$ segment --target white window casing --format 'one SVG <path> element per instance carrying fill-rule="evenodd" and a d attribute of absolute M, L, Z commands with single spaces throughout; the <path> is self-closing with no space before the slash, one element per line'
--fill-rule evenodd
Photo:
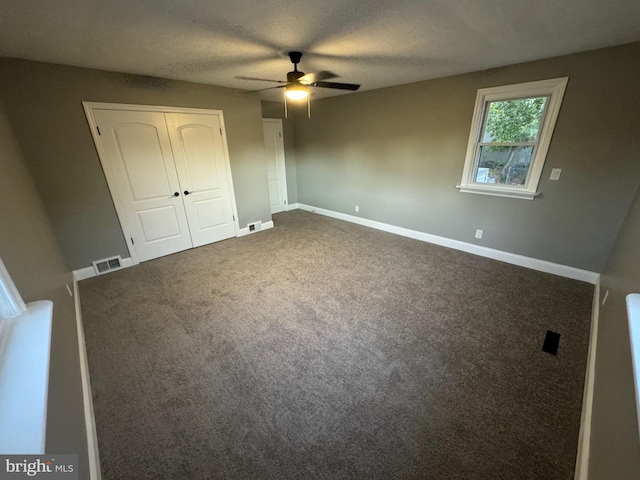
<path fill-rule="evenodd" d="M 537 189 L 546 157 L 568 81 L 567 77 L 482 89 L 478 90 L 475 105 L 463 173 L 460 185 L 455 186 L 463 192 L 533 200 L 538 194 Z M 480 154 L 481 138 L 487 114 L 486 110 L 491 102 L 503 101 L 542 96 L 549 98 L 541 120 L 537 141 L 528 143 L 535 144 L 525 183 L 521 186 L 484 183 L 474 181 L 476 171 Z"/>
<path fill-rule="evenodd" d="M 5 266 L 0 258 L 0 320 L 14 318 L 22 314 L 27 309 Z"/>
<path fill-rule="evenodd" d="M 8 332 L 0 351 L 0 454 L 45 454 L 45 448 L 49 368 L 53 304 L 50 300 L 30 302 L 25 313 L 12 319 L 0 320 L 8 324 Z"/>
<path fill-rule="evenodd" d="M 49 300 L 32 302 L 25 305 L 16 287 L 0 259 L 0 454 L 43 454 L 45 450 L 46 422 L 50 349 L 53 303 Z"/>
<path fill-rule="evenodd" d="M 626 298 L 627 313 L 630 339 L 633 376 L 636 398 L 636 410 L 638 414 L 638 421 L 640 427 L 640 294 L 628 294 Z"/>

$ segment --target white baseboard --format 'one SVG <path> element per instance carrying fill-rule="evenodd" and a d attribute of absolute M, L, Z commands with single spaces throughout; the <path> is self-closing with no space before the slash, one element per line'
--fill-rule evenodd
<path fill-rule="evenodd" d="M 601 274 L 564 265 L 502 251 L 464 242 L 404 228 L 355 216 L 298 203 L 297 208 L 307 211 L 347 221 L 372 228 L 446 247 L 520 266 L 594 284 L 598 281 Z"/>
<path fill-rule="evenodd" d="M 79 281 L 96 276 L 96 275 L 95 271 L 93 267 L 84 267 L 86 268 L 75 270 L 73 272 L 73 277 L 76 282 Z"/>
<path fill-rule="evenodd" d="M 578 447 L 574 480 L 587 480 L 588 476 L 589 457 L 590 449 L 590 440 L 592 416 L 595 378 L 595 369 L 597 342 L 599 319 L 600 295 L 600 284 L 599 279 L 595 284 L 593 300 L 590 336 L 588 351 L 587 364 L 583 397 L 583 404 L 580 429 L 578 441 Z"/>
<path fill-rule="evenodd" d="M 95 419 L 89 373 L 84 332 L 82 321 L 81 308 L 78 285 L 78 281 L 74 279 L 74 295 L 77 329 L 79 353 L 82 388 L 83 394 L 84 412 L 87 440 L 88 456 L 90 476 L 90 480 L 101 480 L 101 473 Z"/>
<path fill-rule="evenodd" d="M 578 441 L 578 447 L 574 480 L 588 480 L 588 469 L 595 375 L 595 367 L 599 318 L 600 296 L 600 274 L 563 265 L 523 256 L 433 235 L 333 211 L 298 203 L 289 206 L 291 210 L 297 208 L 308 211 L 415 239 L 455 249 L 505 262 L 594 284 L 594 288 L 590 336 L 588 352 L 580 430 Z"/>
<path fill-rule="evenodd" d="M 250 232 L 248 227 L 243 228 L 239 230 L 237 237 L 240 237 L 245 236 L 251 234 L 257 233 L 264 230 L 269 229 L 274 227 L 274 225 L 273 221 L 269 221 L 267 222 L 263 222 L 260 230 L 256 230 L 252 232 Z"/>
<path fill-rule="evenodd" d="M 87 267 L 73 271 L 73 277 L 75 281 L 79 281 L 97 276 L 95 270 L 91 265 L 91 267 Z M 273 221 L 267 222 L 262 222 L 261 229 L 253 232 L 250 232 L 248 227 L 239 230 L 237 237 L 245 236 L 246 235 L 256 233 L 263 230 L 269 229 L 274 227 Z M 127 257 L 122 259 L 122 268 L 126 268 L 130 267 L 134 265 L 133 261 L 131 257 Z"/>
<path fill-rule="evenodd" d="M 300 204 L 298 203 L 293 203 L 295 204 L 291 204 L 287 205 L 286 210 L 287 211 L 298 209 L 300 208 Z"/>
<path fill-rule="evenodd" d="M 96 275 L 95 269 L 91 266 L 92 267 L 87 267 L 73 271 L 73 277 L 76 282 L 89 278 L 95 277 Z M 122 259 L 122 268 L 125 268 L 133 266 L 133 262 L 132 258 L 128 257 Z"/>

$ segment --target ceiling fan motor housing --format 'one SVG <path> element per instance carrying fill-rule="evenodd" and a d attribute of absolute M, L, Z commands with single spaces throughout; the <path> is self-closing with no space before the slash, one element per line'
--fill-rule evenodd
<path fill-rule="evenodd" d="M 287 73 L 287 81 L 288 83 L 292 83 L 297 82 L 299 78 L 305 75 L 305 74 L 306 73 L 295 70 Z"/>
<path fill-rule="evenodd" d="M 299 64 L 302 56 L 302 53 L 297 51 L 292 51 L 288 53 L 290 59 L 293 64 Z"/>
<path fill-rule="evenodd" d="M 259 90 L 258 91 L 280 88 L 285 88 L 286 93 L 294 91 L 305 91 L 308 95 L 308 87 L 319 87 L 323 88 L 355 91 L 359 89 L 360 84 L 354 84 L 331 82 L 325 81 L 339 76 L 334 73 L 329 71 L 320 71 L 315 73 L 305 74 L 304 72 L 298 71 L 297 66 L 301 59 L 303 53 L 296 51 L 291 51 L 287 53 L 294 66 L 293 71 L 287 73 L 287 81 L 275 80 L 250 77 L 235 77 L 241 79 L 255 81 L 267 81 L 281 84 L 280 86 Z"/>
<path fill-rule="evenodd" d="M 300 77 L 305 76 L 304 72 L 299 72 L 297 69 L 297 65 L 300 61 L 303 53 L 296 51 L 292 51 L 288 53 L 288 54 L 291 61 L 294 65 L 294 70 L 287 73 L 287 83 L 296 83 Z"/>

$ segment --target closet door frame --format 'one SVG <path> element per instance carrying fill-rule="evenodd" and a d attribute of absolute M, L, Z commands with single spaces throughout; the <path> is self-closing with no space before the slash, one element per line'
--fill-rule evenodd
<path fill-rule="evenodd" d="M 221 133 L 224 159 L 225 160 L 235 227 L 236 238 L 240 231 L 235 194 L 230 162 L 223 111 L 217 110 L 145 105 L 109 103 L 83 101 L 82 105 L 89 125 L 92 137 L 114 204 L 119 221 L 133 265 L 140 264 L 135 247 L 131 240 L 132 236 L 131 230 L 127 224 L 121 200 L 118 198 L 115 180 L 101 142 L 96 120 L 93 113 L 93 109 L 102 110 L 141 111 L 147 112 L 216 115 L 220 118 Z"/>

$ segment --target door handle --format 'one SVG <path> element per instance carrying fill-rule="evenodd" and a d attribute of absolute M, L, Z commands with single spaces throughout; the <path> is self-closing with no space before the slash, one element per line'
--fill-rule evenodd
<path fill-rule="evenodd" d="M 185 194 L 183 195 L 190 195 L 188 194 L 192 193 L 187 190 L 186 189 L 183 193 Z"/>
<path fill-rule="evenodd" d="M 174 192 L 173 196 L 176 197 L 178 197 L 180 195 L 179 192 Z"/>

